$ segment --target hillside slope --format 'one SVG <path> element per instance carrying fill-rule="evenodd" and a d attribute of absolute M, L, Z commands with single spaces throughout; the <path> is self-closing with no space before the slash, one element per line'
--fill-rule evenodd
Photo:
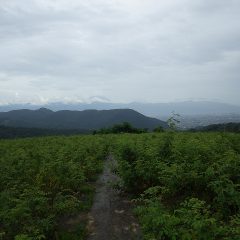
<path fill-rule="evenodd" d="M 231 132 L 240 133 L 240 123 L 235 123 L 229 122 L 231 123 L 217 124 L 212 124 L 207 126 L 195 128 L 196 129 L 191 129 L 191 131 L 195 131 L 212 132 Z"/>
<path fill-rule="evenodd" d="M 37 110 L 26 110 L 26 109 L 0 113 L 0 125 L 14 127 L 48 128 L 55 129 L 77 129 L 86 130 L 99 129 L 105 127 L 111 127 L 112 125 L 124 122 L 128 122 L 135 127 L 140 128 L 147 128 L 151 130 L 157 126 L 167 127 L 166 123 L 160 120 L 153 118 L 147 117 L 133 110 L 129 109 L 125 109 L 103 110 L 100 111 L 96 110 L 74 111 L 65 110 L 54 112 L 46 108 L 42 108 Z"/>

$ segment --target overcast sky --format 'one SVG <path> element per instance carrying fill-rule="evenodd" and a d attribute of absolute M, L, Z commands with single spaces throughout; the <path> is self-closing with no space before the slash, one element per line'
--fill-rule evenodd
<path fill-rule="evenodd" d="M 134 101 L 149 102 L 160 102 L 205 99 L 240 104 L 240 0 L 95 0 L 0 0 L 0 104 L 29 102 L 40 103 L 59 101 L 93 101 L 98 100 L 116 102 L 130 102 Z"/>

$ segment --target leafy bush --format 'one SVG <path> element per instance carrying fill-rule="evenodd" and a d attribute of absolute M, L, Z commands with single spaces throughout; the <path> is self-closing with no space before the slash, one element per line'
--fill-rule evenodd
<path fill-rule="evenodd" d="M 140 216 L 141 224 L 145 233 L 145 239 L 159 239 L 157 240 L 165 239 L 169 239 L 173 240 L 177 239 L 186 240 L 190 240 L 195 239 L 200 240 L 223 239 L 239 239 L 239 226 L 234 226 L 233 222 L 231 222 L 227 225 L 220 221 L 220 222 L 211 214 L 209 205 L 208 207 L 205 202 L 200 200 L 196 198 L 191 198 L 181 203 L 179 207 L 172 211 L 167 210 L 159 201 L 152 201 L 145 205 L 141 206 L 136 209 L 136 213 Z"/>
<path fill-rule="evenodd" d="M 85 136 L 79 137 L 54 137 L 7 141 L 0 141 L 0 235 L 4 239 L 31 240 L 50 239 L 55 239 L 55 234 L 58 230 L 58 222 L 61 217 L 89 209 L 92 195 L 93 189 L 88 187 L 91 181 L 95 180 L 97 175 L 102 169 L 102 162 L 106 154 L 105 142 L 101 137 Z"/>
<path fill-rule="evenodd" d="M 121 124 L 116 124 L 113 126 L 109 128 L 103 128 L 97 131 L 98 130 L 94 130 L 93 132 L 94 136 L 96 134 L 111 134 L 128 133 L 138 133 L 138 134 L 142 133 L 146 133 L 147 131 L 147 129 L 143 129 L 135 128 L 129 123 L 128 122 L 124 122 Z"/>
<path fill-rule="evenodd" d="M 140 199 L 139 205 L 137 209 L 137 213 L 142 224 L 145 239 L 240 239 L 239 213 L 240 209 L 240 136 L 236 134 L 206 133 L 181 133 L 168 132 L 160 134 L 136 135 L 125 135 L 116 139 L 117 145 L 115 152 L 119 162 L 118 172 L 123 182 L 125 189 L 131 193 L 135 193 L 135 198 Z"/>

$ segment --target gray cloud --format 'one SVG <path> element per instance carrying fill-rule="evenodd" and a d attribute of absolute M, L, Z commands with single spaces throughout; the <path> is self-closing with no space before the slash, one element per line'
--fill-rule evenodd
<path fill-rule="evenodd" d="M 239 103 L 240 73 L 240 19 L 239 14 L 240 4 L 239 0 L 195 0 L 176 0 L 162 1 L 152 0 L 144 1 L 130 0 L 91 0 L 87 1 L 71 0 L 21 0 L 0 0 L 0 103 L 13 102 L 40 102 L 65 100 L 70 101 L 82 101 L 106 98 L 116 102 L 139 101 L 172 101 L 176 99 L 202 98 L 206 99 L 218 99 L 225 102 Z"/>

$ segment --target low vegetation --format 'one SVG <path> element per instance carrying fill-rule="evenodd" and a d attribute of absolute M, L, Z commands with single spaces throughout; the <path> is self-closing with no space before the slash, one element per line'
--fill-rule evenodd
<path fill-rule="evenodd" d="M 119 166 L 118 172 L 122 179 L 125 190 L 132 194 L 138 204 L 136 211 L 143 230 L 145 239 L 199 239 L 210 240 L 214 239 L 235 240 L 240 239 L 240 135 L 236 134 L 202 133 L 180 133 L 169 132 L 161 134 L 153 134 L 134 136 L 125 135 L 120 138 L 116 138 L 115 155 L 118 156 Z"/>
<path fill-rule="evenodd" d="M 123 124 L 116 124 L 112 126 L 114 127 L 106 128 L 101 128 L 103 129 L 93 131 L 93 134 L 111 134 L 128 133 L 135 133 L 137 134 L 144 133 L 148 132 L 148 129 L 142 129 L 133 127 L 130 123 L 126 122 L 121 123 Z"/>
<path fill-rule="evenodd" d="M 124 133 L 125 129 L 129 129 L 128 124 L 119 125 L 116 129 L 124 134 L 105 134 L 86 136 L 62 137 L 49 137 L 13 140 L 0 140 L 0 239 L 13 240 L 66 239 L 84 239 L 84 223 L 70 233 L 60 229 L 61 220 L 77 213 L 87 212 L 91 206 L 94 189 L 93 184 L 98 174 L 102 171 L 103 161 L 106 155 L 111 151 L 118 162 L 116 172 L 122 179 L 118 186 L 131 195 L 136 204 L 135 212 L 142 227 L 144 239 L 151 240 L 193 240 L 240 240 L 240 135 L 231 133 L 184 133 L 171 131 L 141 134 L 132 134 Z"/>
<path fill-rule="evenodd" d="M 91 205 L 94 188 L 92 182 L 95 181 L 97 174 L 101 172 L 104 158 L 106 153 L 105 144 L 101 137 L 93 136 L 82 136 L 78 137 L 51 137 L 15 140 L 8 141 L 4 140 L 0 141 L 0 239 L 30 240 L 51 239 L 74 239 L 70 233 L 69 238 L 64 237 L 67 233 L 63 233 L 59 227 L 62 219 L 77 213 L 88 211 Z M 77 239 L 81 239 L 84 235 L 84 230 L 78 228 L 71 234 L 78 235 Z"/>

